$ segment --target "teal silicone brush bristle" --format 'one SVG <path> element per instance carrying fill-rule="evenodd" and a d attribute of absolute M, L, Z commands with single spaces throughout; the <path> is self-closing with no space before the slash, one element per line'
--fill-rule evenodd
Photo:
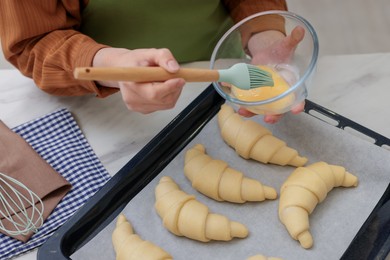
<path fill-rule="evenodd" d="M 250 82 L 251 88 L 253 88 L 259 86 L 273 86 L 274 84 L 273 80 L 272 75 L 270 72 L 263 70 L 256 66 L 252 65 L 247 65 L 249 73 L 250 78 Z"/>
<path fill-rule="evenodd" d="M 219 70 L 220 77 L 218 81 L 224 82 L 228 82 L 232 84 L 241 89 L 248 90 L 254 88 L 262 87 L 267 86 L 273 86 L 274 84 L 271 73 L 261 69 L 254 65 L 242 63 L 239 63 L 234 65 L 228 69 L 223 70 Z"/>

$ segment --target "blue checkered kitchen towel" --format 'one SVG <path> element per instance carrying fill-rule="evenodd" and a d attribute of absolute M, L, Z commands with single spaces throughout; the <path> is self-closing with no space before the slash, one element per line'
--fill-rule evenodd
<path fill-rule="evenodd" d="M 17 240 L 0 233 L 0 259 L 8 259 L 14 256 L 24 253 L 41 245 L 65 222 L 93 195 L 109 180 L 110 176 L 97 157 L 82 133 L 70 112 L 66 109 L 61 109 L 54 112 L 11 129 L 25 139 L 40 156 L 45 160 L 60 174 L 69 182 L 72 184 L 72 188 L 54 210 L 37 233 L 33 235 L 27 243 L 23 243 Z"/>

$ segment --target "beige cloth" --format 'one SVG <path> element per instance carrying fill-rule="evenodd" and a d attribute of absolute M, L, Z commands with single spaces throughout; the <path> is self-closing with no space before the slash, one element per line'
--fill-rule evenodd
<path fill-rule="evenodd" d="M 21 182 L 37 195 L 43 201 L 44 207 L 43 218 L 45 221 L 57 205 L 71 188 L 71 184 L 58 173 L 44 160 L 39 156 L 25 140 L 7 127 L 4 123 L 0 121 L 0 172 L 1 172 Z M 12 236 L 4 232 L 4 233 L 25 243 L 33 234 L 32 232 L 26 235 L 22 235 Z M 14 230 L 14 226 L 10 223 L 0 214 L 0 220 L 7 229 Z M 31 205 L 25 205 L 27 212 L 31 212 Z M 23 194 L 27 194 L 26 190 L 19 188 L 18 190 Z M 0 204 L 0 210 L 4 213 L 4 206 Z M 38 208 L 40 203 L 35 201 Z M 4 183 L 0 183 L 4 187 Z"/>

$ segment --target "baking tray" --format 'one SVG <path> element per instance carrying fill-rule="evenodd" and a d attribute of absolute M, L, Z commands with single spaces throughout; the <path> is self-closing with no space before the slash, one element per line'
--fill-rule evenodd
<path fill-rule="evenodd" d="M 220 107 L 225 101 L 214 89 L 211 85 L 203 92 L 139 152 L 98 192 L 67 222 L 52 235 L 38 250 L 38 259 L 72 259 L 69 257 L 98 234 L 103 229 L 114 220 L 117 216 L 135 196 L 155 178 L 175 157 L 203 128 L 217 113 Z M 385 259 L 390 250 L 390 184 L 379 201 L 344 253 L 341 259 Z M 338 114 L 310 101 L 306 100 L 305 112 L 320 120 L 325 121 L 341 129 L 352 129 L 369 138 L 375 144 L 379 146 L 390 146 L 390 139 L 379 134 Z"/>

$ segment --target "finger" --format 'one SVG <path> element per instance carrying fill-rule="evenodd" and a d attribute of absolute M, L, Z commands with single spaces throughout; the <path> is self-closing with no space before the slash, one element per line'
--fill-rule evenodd
<path fill-rule="evenodd" d="M 170 72 L 173 73 L 178 71 L 180 67 L 178 63 L 171 52 L 171 51 L 165 48 L 161 49 L 157 49 L 157 54 L 153 57 L 154 59 L 154 63 L 165 69 Z"/>
<path fill-rule="evenodd" d="M 156 111 L 163 110 L 164 108 L 164 106 L 160 104 L 156 104 L 148 102 L 146 102 L 143 100 L 134 100 L 134 102 L 129 102 L 129 100 L 124 99 L 125 103 L 126 106 L 128 110 L 141 113 L 144 114 L 149 114 Z"/>
<path fill-rule="evenodd" d="M 164 95 L 162 95 L 161 99 L 161 103 L 168 105 L 169 107 L 166 108 L 170 108 L 174 107 L 182 91 L 183 87 L 185 83 L 184 79 L 179 79 L 181 78 L 177 79 L 172 79 L 165 82 L 166 85 L 168 86 L 166 91 Z"/>
<path fill-rule="evenodd" d="M 181 93 L 183 87 L 185 83 L 184 79 L 172 79 L 162 83 L 126 83 L 122 84 L 121 88 L 122 98 L 124 102 L 129 110 L 135 111 L 143 113 L 150 113 L 159 110 L 165 110 L 174 107 Z"/>
<path fill-rule="evenodd" d="M 229 87 L 230 88 L 231 87 L 231 83 L 225 82 L 220 82 L 220 84 L 224 87 Z"/>
<path fill-rule="evenodd" d="M 240 107 L 237 112 L 240 115 L 244 117 L 251 117 L 255 115 L 256 115 L 256 114 L 242 107 Z"/>
<path fill-rule="evenodd" d="M 156 65 L 161 67 L 172 73 L 177 71 L 180 67 L 178 63 L 171 52 L 167 49 L 166 48 L 158 49 L 151 48 L 149 49 L 137 49 L 132 51 L 132 54 L 136 61 L 137 60 L 136 66 L 156 66 Z"/>
<path fill-rule="evenodd" d="M 303 110 L 304 112 L 305 102 L 306 101 L 302 101 L 302 102 L 298 104 L 291 109 L 291 112 L 294 114 L 298 114 L 302 112 Z"/>
<path fill-rule="evenodd" d="M 147 103 L 154 104 L 158 105 L 158 104 L 162 103 L 162 99 L 163 99 L 167 96 L 172 95 L 170 94 L 178 92 L 180 93 L 185 83 L 184 79 L 177 78 L 175 79 L 171 79 L 164 82 L 154 82 L 150 83 L 136 84 L 138 85 L 136 89 L 137 94 L 141 100 L 143 100 Z"/>
<path fill-rule="evenodd" d="M 296 26 L 292 31 L 290 35 L 286 37 L 286 42 L 290 47 L 291 48 L 295 48 L 303 39 L 305 34 L 305 30 L 304 28 L 300 26 Z"/>
<path fill-rule="evenodd" d="M 165 99 L 170 96 L 180 94 L 185 83 L 185 80 L 181 78 L 174 78 L 176 79 L 171 79 L 161 83 L 155 83 L 152 85 L 153 91 L 152 95 L 149 99 L 161 100 Z"/>
<path fill-rule="evenodd" d="M 273 124 L 279 121 L 283 116 L 283 114 L 279 114 L 275 115 L 265 115 L 263 119 L 264 121 L 265 122 L 271 124 Z"/>

